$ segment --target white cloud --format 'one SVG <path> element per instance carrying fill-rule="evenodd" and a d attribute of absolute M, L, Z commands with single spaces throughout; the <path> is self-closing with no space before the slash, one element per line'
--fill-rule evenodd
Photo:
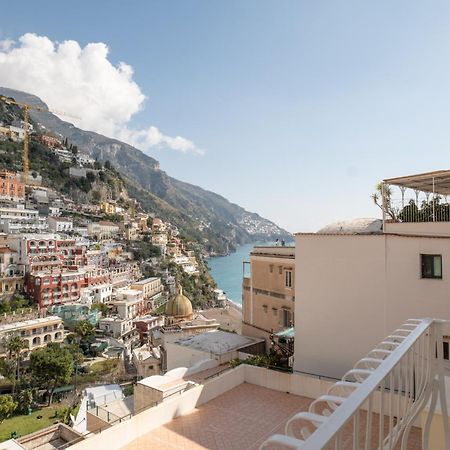
<path fill-rule="evenodd" d="M 55 42 L 44 36 L 28 33 L 20 37 L 18 43 L 11 40 L 0 41 L 0 86 L 16 89 L 35 94 L 48 104 L 50 110 L 64 111 L 79 118 L 60 117 L 64 120 L 68 120 L 81 128 L 90 130 L 122 140 L 143 150 L 147 150 L 153 147 L 164 147 L 183 152 L 202 154 L 192 141 L 179 136 L 173 137 L 164 134 L 154 126 L 143 129 L 133 129 L 130 125 L 131 117 L 142 109 L 146 97 L 133 79 L 133 70 L 131 66 L 121 61 L 116 67 L 108 60 L 108 47 L 103 43 L 89 43 L 83 48 L 76 41 L 70 40 L 61 43 Z"/>
<path fill-rule="evenodd" d="M 0 51 L 8 51 L 15 43 L 16 42 L 10 39 L 6 39 L 4 40 L 0 40 Z"/>

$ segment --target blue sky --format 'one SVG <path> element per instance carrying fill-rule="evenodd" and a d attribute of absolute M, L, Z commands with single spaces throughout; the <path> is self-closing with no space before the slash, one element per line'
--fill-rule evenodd
<path fill-rule="evenodd" d="M 255 211 L 292 231 L 311 231 L 333 221 L 349 218 L 377 216 L 379 212 L 371 202 L 370 195 L 379 179 L 431 170 L 449 168 L 450 116 L 450 3 L 442 1 L 319 1 L 180 1 L 23 2 L 24 7 L 2 10 L 0 39 L 17 39 L 27 31 L 48 37 L 53 41 L 76 40 L 82 46 L 92 42 L 104 42 L 110 49 L 109 59 L 114 64 L 124 61 L 134 68 L 134 80 L 148 98 L 144 109 L 132 118 L 133 126 L 142 127 L 152 124 L 171 136 L 180 135 L 193 141 L 205 154 L 182 153 L 171 149 L 155 148 L 148 151 L 170 175 L 214 191 L 250 210 Z"/>

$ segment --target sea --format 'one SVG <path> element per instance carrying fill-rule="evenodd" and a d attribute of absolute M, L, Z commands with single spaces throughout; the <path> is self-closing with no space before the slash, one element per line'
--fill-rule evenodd
<path fill-rule="evenodd" d="M 250 261 L 250 253 L 255 246 L 273 245 L 273 242 L 260 242 L 239 246 L 235 252 L 225 256 L 212 257 L 208 259 L 208 265 L 210 269 L 210 272 L 216 283 L 218 288 L 224 291 L 228 299 L 239 305 L 242 305 L 242 291 L 243 269 L 243 261 Z M 248 266 L 245 273 L 248 274 Z"/>

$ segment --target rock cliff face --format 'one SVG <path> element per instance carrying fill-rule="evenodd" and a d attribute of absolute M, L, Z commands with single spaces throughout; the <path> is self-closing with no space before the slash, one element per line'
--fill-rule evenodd
<path fill-rule="evenodd" d="M 290 239 L 291 235 L 272 222 L 246 210 L 221 196 L 194 185 L 176 180 L 160 169 L 158 161 L 132 146 L 96 133 L 82 130 L 48 112 L 29 111 L 32 119 L 41 124 L 50 132 L 61 134 L 85 153 L 102 162 L 109 161 L 121 174 L 125 180 L 127 189 L 131 197 L 138 199 L 145 208 L 178 226 L 184 234 L 198 241 L 210 252 L 225 253 L 234 249 L 236 245 L 245 243 L 278 238 Z M 0 94 L 15 98 L 16 100 L 47 109 L 47 105 L 35 95 L 0 87 Z"/>

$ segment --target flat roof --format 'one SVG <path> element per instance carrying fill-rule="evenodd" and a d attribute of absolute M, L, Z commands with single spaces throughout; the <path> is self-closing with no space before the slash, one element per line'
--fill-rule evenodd
<path fill-rule="evenodd" d="M 42 318 L 32 319 L 8 324 L 0 325 L 0 332 L 11 331 L 15 329 L 24 327 L 33 326 L 37 326 L 42 325 L 46 323 L 57 321 L 61 322 L 63 320 L 57 316 L 49 316 Z"/>
<path fill-rule="evenodd" d="M 259 341 L 258 339 L 218 330 L 208 331 L 207 332 L 189 336 L 176 340 L 173 343 L 201 351 L 208 352 L 212 352 L 216 354 L 222 354 L 242 347 Z"/>
<path fill-rule="evenodd" d="M 397 186 L 408 188 L 425 192 L 429 192 L 444 195 L 450 195 L 450 170 L 438 170 L 440 171 L 435 171 L 387 179 L 383 180 L 384 183 Z"/>
<path fill-rule="evenodd" d="M 157 277 L 149 277 L 151 278 L 147 278 L 136 282 L 131 283 L 134 285 L 143 285 L 147 283 L 155 281 L 161 278 Z"/>
<path fill-rule="evenodd" d="M 292 259 L 295 258 L 295 246 L 278 246 L 272 245 L 274 246 L 255 246 L 250 253 L 251 256 L 256 256 L 277 257 Z"/>

